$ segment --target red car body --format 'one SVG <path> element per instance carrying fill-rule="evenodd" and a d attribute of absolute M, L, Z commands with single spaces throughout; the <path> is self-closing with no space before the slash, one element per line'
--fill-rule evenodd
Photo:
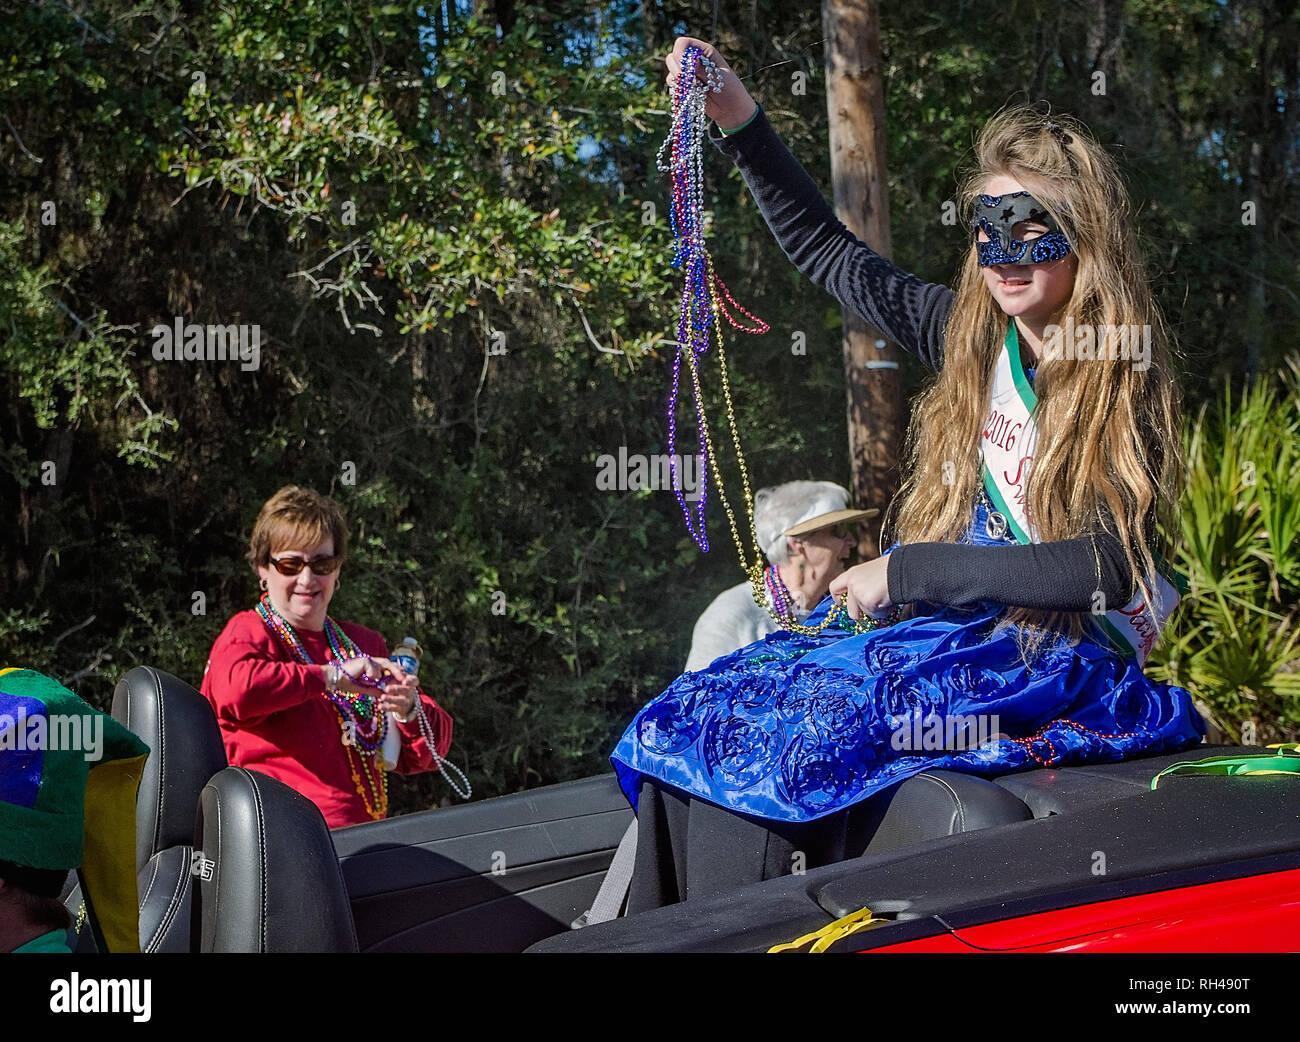
<path fill-rule="evenodd" d="M 954 930 L 934 936 L 867 950 L 894 953 L 1008 953 L 1086 952 L 1131 953 L 1204 952 L 1235 953 L 1288 951 L 1300 946 L 1300 869 L 1202 884 L 1072 907 Z"/>

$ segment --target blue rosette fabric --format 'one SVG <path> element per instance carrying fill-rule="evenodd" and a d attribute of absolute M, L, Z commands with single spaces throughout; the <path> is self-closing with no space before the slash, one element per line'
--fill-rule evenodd
<path fill-rule="evenodd" d="M 1005 608 L 986 604 L 970 609 L 944 607 L 869 633 L 854 635 L 832 625 L 815 638 L 780 631 L 679 678 L 638 713 L 610 756 L 626 796 L 635 809 L 643 774 L 718 805 L 776 821 L 805 822 L 839 811 L 923 770 L 941 768 L 993 776 L 1039 766 L 1108 762 L 1200 743 L 1205 727 L 1186 689 L 1150 681 L 1135 662 L 1094 641 L 1048 643 L 1030 664 L 1023 661 L 1013 628 L 997 626 Z M 986 512 L 979 506 L 966 541 L 978 544 L 996 543 L 985 531 Z M 827 597 L 807 622 L 817 625 L 834 606 Z"/>

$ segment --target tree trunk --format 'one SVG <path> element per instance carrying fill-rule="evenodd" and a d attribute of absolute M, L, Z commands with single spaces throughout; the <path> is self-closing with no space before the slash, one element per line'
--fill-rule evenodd
<path fill-rule="evenodd" d="M 826 80 L 834 203 L 837 215 L 852 232 L 883 257 L 891 255 L 891 246 L 885 153 L 884 96 L 880 65 L 879 24 L 876 0 L 823 0 Z M 843 348 L 845 364 L 853 497 L 857 507 L 884 509 L 899 485 L 898 459 L 905 423 L 897 349 L 855 314 L 845 310 Z M 869 522 L 860 550 L 864 557 L 877 556 L 880 518 Z"/>

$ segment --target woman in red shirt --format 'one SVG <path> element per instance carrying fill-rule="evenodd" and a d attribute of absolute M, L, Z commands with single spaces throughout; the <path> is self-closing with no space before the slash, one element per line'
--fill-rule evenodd
<path fill-rule="evenodd" d="M 316 803 L 331 829 L 387 816 L 386 752 L 397 761 L 389 767 L 403 774 L 439 769 L 451 743 L 452 718 L 418 688 L 417 680 L 388 659 L 384 639 L 376 632 L 353 623 L 335 621 L 326 614 L 346 555 L 347 532 L 339 504 L 309 489 L 287 485 L 263 505 L 253 529 L 248 559 L 260 577 L 263 594 L 256 607 L 233 616 L 213 645 L 200 689 L 216 711 L 230 763 L 278 778 Z"/>

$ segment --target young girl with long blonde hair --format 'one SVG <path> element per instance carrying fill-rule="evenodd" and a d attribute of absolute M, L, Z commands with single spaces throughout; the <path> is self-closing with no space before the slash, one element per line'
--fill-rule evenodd
<path fill-rule="evenodd" d="M 813 626 L 841 603 L 848 617 L 816 634 L 777 633 L 680 678 L 638 713 L 611 757 L 642 824 L 628 910 L 633 912 L 790 870 L 782 853 L 800 849 L 810 861 L 848 856 L 842 812 L 889 785 L 932 767 L 997 774 L 1038 766 L 1106 761 L 1176 749 L 1200 741 L 1204 728 L 1187 691 L 1147 680 L 1141 667 L 1178 597 L 1157 550 L 1157 527 L 1178 489 L 1179 399 L 1165 334 L 1133 232 L 1127 195 L 1114 161 L 1078 122 L 1017 106 L 1000 112 L 983 129 L 961 198 L 972 236 L 955 291 L 905 274 L 854 237 L 842 224 L 721 56 L 703 41 L 681 38 L 668 59 L 670 84 L 700 52 L 721 74 L 721 90 L 707 96 L 715 144 L 737 164 L 777 240 L 801 271 L 938 375 L 916 405 L 907 442 L 907 477 L 891 512 L 896 543 L 881 557 L 844 571 L 808 624 Z"/>

